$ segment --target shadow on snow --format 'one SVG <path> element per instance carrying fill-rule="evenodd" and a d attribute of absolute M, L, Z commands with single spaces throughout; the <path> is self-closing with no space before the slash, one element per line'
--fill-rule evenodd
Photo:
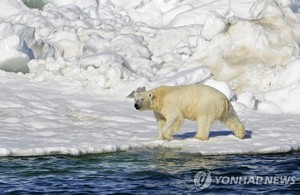
<path fill-rule="evenodd" d="M 225 130 L 220 131 L 210 131 L 209 137 L 211 138 L 214 137 L 224 136 L 228 136 L 233 134 L 233 132 L 229 130 Z M 196 132 L 186 132 L 186 133 L 174 135 L 174 139 L 180 139 L 178 140 L 192 138 L 195 136 Z M 246 135 L 244 139 L 250 139 L 252 136 L 252 131 L 248 130 L 246 130 Z"/>

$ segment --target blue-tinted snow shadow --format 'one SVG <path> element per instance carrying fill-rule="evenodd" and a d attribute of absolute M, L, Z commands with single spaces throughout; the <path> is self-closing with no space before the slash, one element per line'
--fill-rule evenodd
<path fill-rule="evenodd" d="M 220 131 L 210 131 L 210 133 L 209 137 L 211 138 L 211 137 L 228 136 L 233 134 L 232 131 L 226 130 L 228 131 L 223 131 L 224 130 Z M 193 138 L 195 136 L 196 132 L 186 132 L 186 133 L 174 135 L 174 139 L 178 139 L 180 140 L 189 138 Z M 252 131 L 248 130 L 246 130 L 246 135 L 244 139 L 250 139 L 252 136 Z"/>

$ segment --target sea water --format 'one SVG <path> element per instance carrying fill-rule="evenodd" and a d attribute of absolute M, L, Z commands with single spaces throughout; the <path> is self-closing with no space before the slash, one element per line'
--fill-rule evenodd
<path fill-rule="evenodd" d="M 188 194 L 211 193 L 220 193 L 224 194 L 233 193 L 239 194 L 244 193 L 250 194 L 255 193 L 300 193 L 300 185 L 299 181 L 300 177 L 300 152 L 295 152 L 283 154 L 247 155 L 243 154 L 237 155 L 228 155 L 204 156 L 193 154 L 187 154 L 168 149 L 157 149 L 122 152 L 107 154 L 72 156 L 61 155 L 28 157 L 6 157 L 0 158 L 0 194 L 7 194 L 125 194 Z M 209 173 L 209 177 L 197 177 L 205 172 Z"/>

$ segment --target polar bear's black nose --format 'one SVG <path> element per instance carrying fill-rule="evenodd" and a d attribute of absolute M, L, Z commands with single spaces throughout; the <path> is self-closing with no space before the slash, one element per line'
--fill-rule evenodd
<path fill-rule="evenodd" d="M 137 103 L 135 105 L 134 103 L 134 107 L 137 109 L 140 109 L 140 107 Z"/>

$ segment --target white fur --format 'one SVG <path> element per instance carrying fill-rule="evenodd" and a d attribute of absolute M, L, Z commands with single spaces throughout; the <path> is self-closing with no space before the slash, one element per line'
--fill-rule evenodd
<path fill-rule="evenodd" d="M 185 86 L 177 86 L 173 87 L 167 86 L 163 86 L 147 91 L 135 93 L 135 101 L 140 110 L 153 110 L 158 125 L 159 133 L 158 139 L 163 139 L 172 140 L 174 132 L 181 128 L 184 119 L 192 120 L 197 122 L 197 133 L 194 137 L 201 140 L 208 140 L 209 136 L 209 131 L 214 121 L 219 120 L 233 130 L 235 135 L 240 138 L 243 139 L 245 135 L 245 130 L 243 125 L 238 118 L 232 106 L 226 97 L 219 91 L 211 87 L 204 85 L 187 85 Z"/>

